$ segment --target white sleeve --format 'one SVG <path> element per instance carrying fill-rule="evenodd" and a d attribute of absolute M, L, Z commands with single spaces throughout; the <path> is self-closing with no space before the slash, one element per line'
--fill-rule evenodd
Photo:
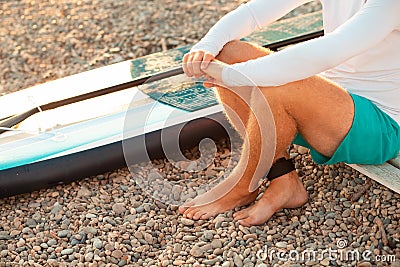
<path fill-rule="evenodd" d="M 322 37 L 295 45 L 286 49 L 265 57 L 225 67 L 222 72 L 222 78 L 224 83 L 230 86 L 276 86 L 303 79 L 317 74 L 336 66 L 369 49 L 384 41 L 385 37 L 400 25 L 400 0 L 368 0 L 366 4 L 351 18 L 332 32 Z"/>
<path fill-rule="evenodd" d="M 191 51 L 204 50 L 210 52 L 215 56 L 220 52 L 224 45 L 230 41 L 242 38 L 259 28 L 265 26 L 281 17 L 302 4 L 312 1 L 313 0 L 286 0 L 282 1 L 276 0 L 252 0 L 245 4 L 243 4 L 220 19 L 198 43 L 192 47 Z"/>

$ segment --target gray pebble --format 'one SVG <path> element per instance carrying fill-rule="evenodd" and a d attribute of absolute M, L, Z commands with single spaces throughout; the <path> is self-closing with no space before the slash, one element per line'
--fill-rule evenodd
<path fill-rule="evenodd" d="M 55 239 L 51 239 L 47 241 L 47 245 L 50 246 L 54 246 L 59 242 Z"/>
<path fill-rule="evenodd" d="M 61 251 L 61 255 L 70 255 L 75 251 L 71 248 L 67 248 L 69 249 L 65 249 Z"/>
<path fill-rule="evenodd" d="M 27 226 L 31 228 L 33 228 L 37 226 L 37 224 L 36 220 L 35 220 L 32 218 L 28 218 L 25 224 Z"/>
<path fill-rule="evenodd" d="M 124 203 L 116 203 L 112 206 L 112 209 L 116 214 L 121 215 L 119 214 L 124 214 L 126 210 L 125 205 Z"/>
<path fill-rule="evenodd" d="M 77 245 L 81 243 L 81 241 L 74 238 L 71 240 L 71 245 L 73 246 Z"/>
<path fill-rule="evenodd" d="M 215 240 L 212 240 L 211 244 L 212 248 L 222 248 L 223 244 L 221 240 L 217 239 L 213 239 Z"/>
<path fill-rule="evenodd" d="M 96 235 L 98 231 L 98 229 L 93 227 L 86 227 L 81 230 L 81 231 L 86 234 L 91 234 Z"/>
<path fill-rule="evenodd" d="M 134 201 L 132 204 L 133 209 L 134 208 L 137 208 L 141 206 L 142 204 L 142 203 L 138 201 Z"/>
<path fill-rule="evenodd" d="M 214 234 L 215 232 L 211 230 L 208 230 L 204 232 L 203 237 L 207 240 L 212 240 L 214 236 Z"/>
<path fill-rule="evenodd" d="M 174 245 L 173 249 L 174 253 L 178 253 L 182 251 L 182 245 L 178 243 L 174 244 Z"/>
<path fill-rule="evenodd" d="M 57 236 L 61 238 L 64 238 L 68 236 L 69 234 L 70 236 L 70 231 L 68 230 L 62 230 L 58 232 Z"/>
<path fill-rule="evenodd" d="M 62 210 L 63 206 L 61 205 L 57 202 L 55 202 L 53 209 L 51 211 L 52 214 L 56 214 L 60 211 Z"/>
<path fill-rule="evenodd" d="M 240 267 L 244 266 L 243 265 L 243 262 L 239 255 L 235 253 L 233 257 L 234 262 L 235 266 Z"/>
<path fill-rule="evenodd" d="M 94 238 L 93 241 L 93 246 L 98 249 L 100 249 L 104 246 L 103 245 L 102 241 L 98 238 Z"/>
<path fill-rule="evenodd" d="M 194 225 L 195 221 L 187 218 L 181 218 L 181 223 L 186 226 L 190 226 Z"/>
<path fill-rule="evenodd" d="M 184 236 L 182 239 L 182 240 L 187 241 L 193 241 L 197 239 L 197 237 L 192 235 L 187 235 L 189 236 Z"/>
<path fill-rule="evenodd" d="M 281 248 L 286 248 L 287 247 L 287 243 L 285 242 L 277 242 L 276 245 L 276 247 Z"/>
<path fill-rule="evenodd" d="M 11 237 L 8 232 L 4 231 L 0 232 L 0 240 L 10 240 L 11 238 Z"/>
<path fill-rule="evenodd" d="M 96 218 L 97 216 L 95 214 L 89 213 L 84 216 L 89 219 Z"/>
<path fill-rule="evenodd" d="M 343 206 L 347 208 L 350 208 L 352 204 L 351 203 L 350 201 L 345 201 L 344 203 L 343 201 Z"/>

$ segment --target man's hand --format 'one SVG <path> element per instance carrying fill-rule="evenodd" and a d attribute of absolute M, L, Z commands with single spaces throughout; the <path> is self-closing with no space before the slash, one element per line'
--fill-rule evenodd
<path fill-rule="evenodd" d="M 222 77 L 222 72 L 223 68 L 228 64 L 226 64 L 220 61 L 214 59 L 213 61 L 209 63 L 208 67 L 204 70 L 203 70 L 206 75 L 207 81 L 203 83 L 205 87 L 210 87 L 223 84 Z"/>
<path fill-rule="evenodd" d="M 206 51 L 196 51 L 194 52 L 190 52 L 186 54 L 183 58 L 183 69 L 186 75 L 190 77 L 201 78 L 199 77 L 204 77 L 208 80 L 204 82 L 204 86 L 208 88 L 214 86 L 218 84 L 222 84 L 222 71 L 223 67 L 228 65 L 224 63 L 215 59 L 215 57 L 210 53 Z"/>
<path fill-rule="evenodd" d="M 205 75 L 204 70 L 208 67 L 210 62 L 215 59 L 214 55 L 206 51 L 193 51 L 195 52 L 190 52 L 186 54 L 183 58 L 183 69 L 186 75 L 190 77 L 200 78 L 201 77 Z"/>

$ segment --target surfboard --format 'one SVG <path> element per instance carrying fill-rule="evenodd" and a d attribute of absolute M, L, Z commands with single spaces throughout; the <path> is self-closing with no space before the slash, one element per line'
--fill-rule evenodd
<path fill-rule="evenodd" d="M 163 156 L 162 142 L 178 138 L 182 148 L 197 145 L 204 137 L 215 139 L 225 135 L 229 125 L 222 112 L 223 108 L 216 100 L 213 90 L 202 86 L 201 82 L 186 77 L 179 68 L 184 54 L 190 50 L 190 46 L 182 47 L 103 67 L 42 84 L 0 97 L 0 125 L 2 125 L 0 137 L 0 197 L 24 193 L 59 184 L 68 183 L 77 179 L 113 170 L 156 157 Z M 291 44 L 320 36 L 322 27 L 321 13 L 317 12 L 312 14 L 277 22 L 251 35 L 243 40 L 254 42 L 276 50 Z M 23 114 L 30 110 L 34 110 L 12 127 L 1 123 L 18 114 Z M 48 103 L 59 103 L 53 107 Z"/>

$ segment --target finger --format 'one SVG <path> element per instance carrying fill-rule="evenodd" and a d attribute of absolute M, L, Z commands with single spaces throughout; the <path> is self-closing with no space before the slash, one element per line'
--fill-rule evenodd
<path fill-rule="evenodd" d="M 201 66 L 203 58 L 204 52 L 200 51 L 199 51 L 194 54 L 191 62 L 191 66 L 193 75 L 197 78 L 201 77 L 204 74 L 201 68 Z"/>
<path fill-rule="evenodd" d="M 188 76 L 191 77 L 193 76 L 193 73 L 191 71 L 191 67 L 189 67 L 191 61 L 192 55 L 193 57 L 192 53 L 188 53 L 184 55 L 183 59 L 183 63 L 182 65 L 184 73 Z"/>
<path fill-rule="evenodd" d="M 205 52 L 207 53 L 204 53 L 201 65 L 201 70 L 206 70 L 209 65 L 211 61 L 215 59 L 214 55 L 210 54 L 212 53 Z"/>

